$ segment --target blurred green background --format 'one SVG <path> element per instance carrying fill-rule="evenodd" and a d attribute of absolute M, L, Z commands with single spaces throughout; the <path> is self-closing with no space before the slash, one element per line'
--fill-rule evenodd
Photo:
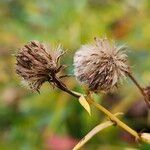
<path fill-rule="evenodd" d="M 0 0 L 0 95 L 0 150 L 69 150 L 85 135 L 95 126 L 104 120 L 105 116 L 96 110 L 92 109 L 92 116 L 91 118 L 80 105 L 77 100 L 64 93 L 57 89 L 52 89 L 49 84 L 44 84 L 41 89 L 41 94 L 33 93 L 20 84 L 20 79 L 15 73 L 15 59 L 13 55 L 17 52 L 18 48 L 31 40 L 38 40 L 42 42 L 52 43 L 54 45 L 62 42 L 63 48 L 68 50 L 68 54 L 64 56 L 62 62 L 69 66 L 66 70 L 67 73 L 73 73 L 73 66 L 72 64 L 74 52 L 83 44 L 93 42 L 93 37 L 104 37 L 106 34 L 108 38 L 114 39 L 118 44 L 126 44 L 128 48 L 129 61 L 132 67 L 134 74 L 141 84 L 147 86 L 150 82 L 150 0 L 42 0 Z M 124 112 L 123 120 L 130 126 L 140 132 L 150 132 L 150 115 L 141 96 L 136 88 L 128 79 L 114 94 L 110 93 L 106 95 L 102 95 L 96 96 L 97 101 L 113 112 Z M 137 144 L 131 136 L 122 130 L 116 127 L 110 127 L 97 135 L 84 146 L 82 150 L 134 150 L 139 149 L 146 150 L 150 149 L 150 146 L 146 144 Z M 73 77 L 64 81 L 70 88 L 80 92 L 84 91 Z"/>

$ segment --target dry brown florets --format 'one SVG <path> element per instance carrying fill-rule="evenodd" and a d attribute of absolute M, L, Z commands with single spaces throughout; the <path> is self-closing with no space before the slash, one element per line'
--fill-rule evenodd
<path fill-rule="evenodd" d="M 147 99 L 150 104 L 150 86 L 148 86 L 144 88 L 144 92 Z"/>
<path fill-rule="evenodd" d="M 44 44 L 37 41 L 32 41 L 30 42 L 21 48 L 16 56 L 17 61 L 16 66 L 16 70 L 17 74 L 21 76 L 28 84 L 31 89 L 38 92 L 42 84 L 46 81 L 48 81 L 54 84 L 53 78 L 60 70 L 61 66 L 58 65 L 58 61 L 63 52 L 60 46 L 57 47 L 55 51 L 53 51 L 51 47 L 49 47 Z"/>
<path fill-rule="evenodd" d="M 117 87 L 118 82 L 121 78 L 126 76 L 126 72 L 128 72 L 129 68 L 126 62 L 127 62 L 127 56 L 128 55 L 124 54 L 124 50 L 127 48 L 123 46 L 118 46 L 113 42 L 112 42 L 105 38 L 103 39 L 99 39 L 95 38 L 95 43 L 90 45 L 84 45 L 75 53 L 74 60 L 74 68 L 75 66 L 74 72 L 77 79 L 82 83 L 86 83 L 88 86 L 90 90 L 94 91 L 101 90 L 106 92 L 110 91 L 115 87 Z"/>

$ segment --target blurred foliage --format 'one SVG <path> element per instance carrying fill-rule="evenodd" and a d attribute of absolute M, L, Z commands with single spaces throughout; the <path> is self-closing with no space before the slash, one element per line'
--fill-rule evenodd
<path fill-rule="evenodd" d="M 66 143 L 61 149 L 68 150 L 89 131 L 100 122 L 104 120 L 104 116 L 96 110 L 92 110 L 92 117 L 90 117 L 80 105 L 77 100 L 58 90 L 51 87 L 47 84 L 42 87 L 40 95 L 37 93 L 32 93 L 20 84 L 20 80 L 15 73 L 15 59 L 13 55 L 21 45 L 33 39 L 54 44 L 61 43 L 68 52 L 62 61 L 69 66 L 66 73 L 73 73 L 72 58 L 75 51 L 82 44 L 92 42 L 95 36 L 102 37 L 106 34 L 109 38 L 113 38 L 119 44 L 125 43 L 129 48 L 129 59 L 137 79 L 144 85 L 148 85 L 150 81 L 150 4 L 150 0 L 42 0 L 0 0 L 0 53 L 0 91 L 1 95 L 0 100 L 0 149 L 5 150 L 11 149 L 28 150 L 47 149 L 60 150 L 55 145 Z M 133 128 L 140 132 L 144 129 L 145 131 L 150 132 L 150 121 L 148 113 L 141 97 L 136 88 L 128 80 L 116 93 L 112 94 L 96 96 L 96 99 L 113 112 L 121 111 L 125 113 L 124 120 Z M 150 145 L 137 144 L 128 134 L 117 128 L 109 128 L 93 138 L 83 149 L 108 149 L 106 150 L 139 149 L 146 150 L 150 149 Z M 79 91 L 84 91 L 72 77 L 65 81 L 71 89 Z"/>

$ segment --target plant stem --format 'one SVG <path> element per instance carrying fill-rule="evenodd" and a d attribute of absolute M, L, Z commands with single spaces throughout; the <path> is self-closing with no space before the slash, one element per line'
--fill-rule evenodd
<path fill-rule="evenodd" d="M 73 149 L 74 150 L 78 150 L 79 149 L 86 143 L 95 135 L 101 131 L 111 126 L 115 125 L 115 123 L 109 120 L 110 121 L 106 121 L 102 123 L 101 123 L 92 129 L 87 135 L 83 137 Z M 113 114 L 116 116 L 120 115 L 118 112 L 117 114 Z"/>
<path fill-rule="evenodd" d="M 120 127 L 125 130 L 132 135 L 138 140 L 140 139 L 139 135 L 138 134 L 135 130 L 132 129 L 120 120 L 114 115 L 102 106 L 91 99 L 90 94 L 88 98 L 87 96 L 87 101 L 94 106 L 99 110 L 109 117 L 111 121 Z M 55 80 L 58 85 L 57 84 L 58 88 L 59 88 L 69 94 L 77 98 L 78 98 L 82 95 L 80 94 L 79 94 L 70 90 L 65 86 L 60 82 L 62 81 L 58 81 L 60 80 L 56 78 Z"/>
<path fill-rule="evenodd" d="M 109 127 L 114 125 L 115 124 L 111 121 L 107 121 L 105 122 L 100 124 L 93 128 L 85 137 L 81 139 L 78 143 L 72 150 L 78 150 L 79 149 L 86 143 L 96 134 L 101 131 Z"/>
<path fill-rule="evenodd" d="M 138 140 L 140 139 L 140 137 L 137 132 L 128 126 L 120 120 L 114 115 L 106 109 L 101 105 L 97 103 L 91 99 L 88 99 L 88 102 L 95 106 L 97 109 L 101 111 L 110 118 L 111 121 L 116 123 L 116 125 L 117 125 L 123 129 L 125 130 L 132 135 Z"/>
<path fill-rule="evenodd" d="M 144 88 L 142 88 L 142 87 L 134 77 L 130 72 L 126 72 L 126 73 L 128 76 L 133 82 L 137 87 L 143 96 L 146 103 L 149 108 L 150 108 L 150 103 L 148 99 L 146 94 L 145 93 Z"/>
<path fill-rule="evenodd" d="M 120 127 L 125 130 L 132 135 L 138 140 L 140 139 L 139 135 L 138 134 L 135 130 L 132 129 L 120 120 L 114 115 L 105 108 L 91 99 L 92 98 L 87 98 L 87 101 L 94 106 L 99 110 L 109 117 L 111 121 Z M 82 95 L 76 93 L 76 92 L 71 91 L 68 89 L 66 88 L 68 87 L 62 87 L 62 84 L 60 87 L 61 91 L 62 90 L 73 96 L 77 98 L 78 98 Z"/>
<path fill-rule="evenodd" d="M 63 91 L 77 98 L 78 98 L 82 95 L 80 95 L 68 89 L 65 84 L 60 81 L 62 80 L 58 80 L 60 79 L 56 76 L 54 76 L 53 79 L 55 82 L 57 87 Z"/>
<path fill-rule="evenodd" d="M 140 91 L 144 97 L 145 94 L 143 88 L 141 86 L 131 73 L 128 72 L 127 74 L 129 78 L 130 78 Z"/>

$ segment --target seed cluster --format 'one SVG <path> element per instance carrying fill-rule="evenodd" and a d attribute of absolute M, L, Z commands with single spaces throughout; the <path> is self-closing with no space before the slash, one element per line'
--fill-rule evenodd
<path fill-rule="evenodd" d="M 117 87 L 118 83 L 122 78 L 126 76 L 126 72 L 128 72 L 129 68 L 126 62 L 127 62 L 127 55 L 123 53 L 126 48 L 127 47 L 122 46 L 119 47 L 114 43 L 105 38 L 103 39 L 99 39 L 95 38 L 95 43 L 93 44 L 88 45 L 84 45 L 75 53 L 74 60 L 74 72 L 77 79 L 78 80 L 82 83 L 86 83 L 88 86 L 90 90 L 95 91 L 100 90 L 108 92 Z"/>
<path fill-rule="evenodd" d="M 95 38 L 95 43 L 87 45 L 83 45 L 75 54 L 74 59 L 74 73 L 76 77 L 80 82 L 88 85 L 90 91 L 103 91 L 107 92 L 117 87 L 123 77 L 126 77 L 126 73 L 129 72 L 129 67 L 127 64 L 127 56 L 124 52 L 127 48 L 123 46 L 118 46 L 113 42 L 105 38 L 103 39 L 99 39 Z M 37 41 L 31 41 L 20 49 L 16 57 L 17 58 L 16 69 L 17 74 L 21 76 L 28 84 L 31 89 L 38 92 L 42 84 L 47 81 L 59 87 L 63 85 L 62 82 L 60 85 L 60 79 L 55 75 L 63 68 L 58 65 L 58 61 L 63 52 L 59 45 L 54 51 L 50 46 L 49 48 L 44 44 Z"/>
<path fill-rule="evenodd" d="M 21 48 L 16 56 L 17 61 L 16 66 L 16 73 L 22 77 L 28 84 L 31 89 L 38 92 L 42 84 L 46 81 L 53 82 L 53 76 L 60 71 L 59 67 L 58 66 L 58 61 L 61 55 L 62 55 L 62 51 L 59 45 L 57 48 L 58 49 L 54 51 L 53 52 L 51 47 L 48 48 L 46 45 L 37 41 L 32 41 L 30 42 Z"/>

